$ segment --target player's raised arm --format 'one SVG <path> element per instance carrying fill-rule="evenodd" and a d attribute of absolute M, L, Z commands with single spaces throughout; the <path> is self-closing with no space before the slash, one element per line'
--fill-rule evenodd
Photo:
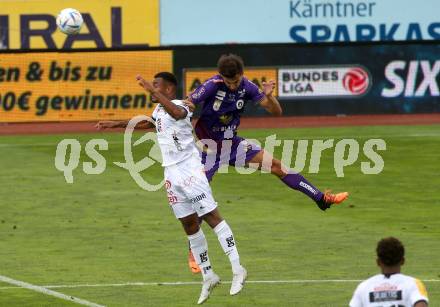
<path fill-rule="evenodd" d="M 187 115 L 187 110 L 174 104 L 154 86 L 152 82 L 146 81 L 142 76 L 138 75 L 136 78 L 138 81 L 139 85 L 152 94 L 157 100 L 164 108 L 168 114 L 177 120 L 184 119 Z"/>
<path fill-rule="evenodd" d="M 277 99 L 273 96 L 273 92 L 275 88 L 276 83 L 272 80 L 268 81 L 270 82 L 263 82 L 262 86 L 264 95 L 263 99 L 260 101 L 260 105 L 267 111 L 271 114 L 275 116 L 281 116 L 282 114 L 282 109 Z"/>

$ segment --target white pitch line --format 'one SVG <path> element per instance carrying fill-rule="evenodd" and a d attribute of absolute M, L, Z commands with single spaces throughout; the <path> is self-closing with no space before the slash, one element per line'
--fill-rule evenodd
<path fill-rule="evenodd" d="M 179 281 L 177 282 L 132 282 L 120 283 L 98 284 L 82 284 L 60 285 L 50 285 L 42 286 L 47 289 L 50 288 L 62 288 L 103 287 L 114 287 L 137 286 L 175 286 L 196 285 L 200 285 L 202 282 L 183 282 Z M 246 283 L 253 284 L 287 284 L 310 283 L 353 283 L 360 282 L 363 280 L 351 279 L 328 279 L 326 280 L 252 280 L 246 281 Z M 440 282 L 440 279 L 426 279 L 422 282 Z M 11 289 L 16 289 L 19 287 L 0 287 L 0 290 Z M 223 284 L 230 284 L 232 281 L 222 281 Z"/>
<path fill-rule="evenodd" d="M 12 279 L 8 277 L 0 275 L 0 281 L 18 286 L 15 288 L 23 288 L 31 290 L 37 292 L 52 296 L 69 301 L 79 304 L 92 307 L 105 307 L 104 305 L 100 305 L 92 302 L 68 295 L 48 289 L 44 287 L 38 286 L 21 281 Z M 12 286 L 8 288 L 13 288 Z"/>

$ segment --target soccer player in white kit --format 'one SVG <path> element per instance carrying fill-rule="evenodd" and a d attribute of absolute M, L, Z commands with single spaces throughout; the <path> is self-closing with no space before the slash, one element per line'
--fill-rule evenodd
<path fill-rule="evenodd" d="M 389 237 L 379 241 L 376 249 L 377 255 L 377 264 L 381 267 L 382 274 L 375 275 L 359 284 L 349 304 L 350 307 L 428 307 L 428 297 L 426 289 L 422 282 L 415 278 L 400 273 L 401 267 L 404 263 L 404 248 L 401 242 L 397 238 Z"/>
<path fill-rule="evenodd" d="M 182 100 L 176 100 L 176 93 L 177 81 L 174 75 L 168 72 L 157 73 L 153 82 L 146 81 L 141 76 L 137 76 L 138 83 L 147 91 L 152 94 L 152 100 L 158 103 L 152 115 L 155 122 L 158 141 L 162 154 L 166 188 L 169 203 L 175 215 L 181 222 L 190 242 L 190 246 L 195 259 L 201 270 L 203 278 L 203 284 L 198 304 L 205 302 L 209 297 L 211 290 L 220 283 L 220 278 L 213 271 L 208 254 L 208 248 L 205 236 L 199 225 L 199 217 L 207 222 L 216 234 L 221 246 L 231 263 L 233 274 L 233 278 L 230 290 L 231 295 L 238 294 L 243 288 L 247 275 L 246 270 L 241 266 L 235 240 L 232 231 L 226 222 L 220 215 L 209 184 L 204 171 L 199 152 L 196 148 L 191 121 L 192 114 Z M 127 126 L 128 121 L 102 121 L 97 124 L 97 129 L 108 128 L 121 128 Z M 142 128 L 153 128 L 154 124 L 147 122 L 142 122 Z"/>

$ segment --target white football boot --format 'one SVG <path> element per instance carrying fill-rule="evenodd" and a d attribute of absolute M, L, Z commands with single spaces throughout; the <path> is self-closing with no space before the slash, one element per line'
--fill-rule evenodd
<path fill-rule="evenodd" d="M 246 280 L 247 278 L 247 272 L 245 268 L 243 266 L 242 269 L 238 274 L 233 274 L 233 277 L 230 290 L 230 295 L 235 295 L 239 293 L 243 288 Z"/>
<path fill-rule="evenodd" d="M 210 294 L 215 287 L 219 284 L 220 284 L 220 279 L 218 275 L 214 273 L 213 272 L 213 276 L 207 280 L 203 282 L 202 287 L 201 293 L 199 298 L 198 303 L 199 305 L 202 304 L 209 298 Z"/>

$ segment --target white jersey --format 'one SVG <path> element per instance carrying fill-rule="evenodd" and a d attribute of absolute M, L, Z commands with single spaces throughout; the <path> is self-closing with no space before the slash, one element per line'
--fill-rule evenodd
<path fill-rule="evenodd" d="M 160 104 L 158 104 L 153 112 L 152 116 L 156 123 L 156 128 L 158 143 L 161 150 L 163 161 L 162 165 L 164 167 L 176 164 L 190 157 L 195 153 L 198 154 L 193 135 L 193 128 L 191 122 L 192 113 L 182 100 L 171 100 L 174 104 L 182 107 L 187 110 L 187 115 L 184 119 L 176 120 L 165 111 L 164 107 Z"/>
<path fill-rule="evenodd" d="M 412 277 L 401 274 L 393 274 L 388 277 L 382 274 L 378 274 L 364 281 L 358 285 L 350 302 L 349 307 L 412 307 L 417 301 L 424 301 L 428 303 L 427 291 L 421 281 Z"/>

